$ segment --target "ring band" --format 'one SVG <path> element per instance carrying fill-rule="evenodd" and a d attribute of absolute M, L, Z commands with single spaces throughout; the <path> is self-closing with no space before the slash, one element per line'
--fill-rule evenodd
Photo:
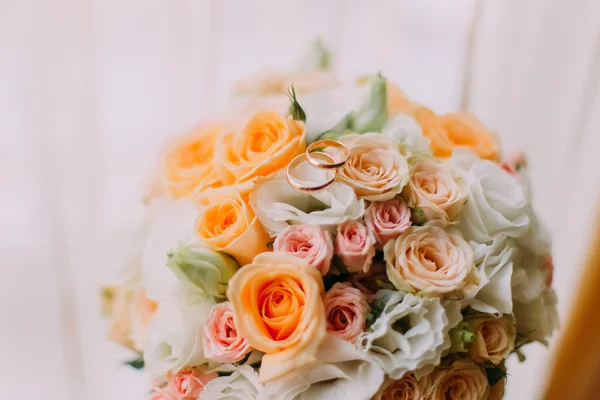
<path fill-rule="evenodd" d="M 295 189 L 299 191 L 309 193 L 313 193 L 321 191 L 325 189 L 334 183 L 338 175 L 338 169 L 334 170 L 334 174 L 332 178 L 323 184 L 316 186 L 305 186 L 298 180 L 292 176 L 291 171 L 300 164 L 303 160 L 307 159 L 306 154 L 302 153 L 294 158 L 288 165 L 286 171 L 286 177 L 289 184 Z M 333 162 L 336 160 L 333 157 L 325 153 L 317 153 L 322 157 L 326 158 Z"/>
<path fill-rule="evenodd" d="M 312 166 L 323 169 L 334 169 L 336 170 L 344 166 L 348 161 L 350 157 L 350 151 L 343 143 L 333 140 L 326 139 L 324 140 L 319 140 L 312 143 L 307 147 L 306 152 L 306 159 Z M 328 153 L 318 152 L 316 150 L 322 147 L 332 147 L 343 150 L 344 156 L 342 160 L 338 162 L 332 157 L 330 157 L 333 162 L 331 163 L 324 163 L 316 160 L 315 154 L 326 154 Z"/>

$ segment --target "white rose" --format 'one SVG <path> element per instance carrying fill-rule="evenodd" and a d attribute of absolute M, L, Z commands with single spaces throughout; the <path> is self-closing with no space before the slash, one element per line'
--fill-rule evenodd
<path fill-rule="evenodd" d="M 260 222 L 272 236 L 275 236 L 291 225 L 300 225 L 304 224 L 320 226 L 326 229 L 333 229 L 347 219 L 359 219 L 364 213 L 364 200 L 358 200 L 352 188 L 345 184 L 337 182 L 320 192 L 316 193 L 302 193 L 291 187 L 282 173 L 276 179 L 257 185 L 250 196 L 250 203 Z M 322 184 L 326 180 L 323 175 L 324 171 L 315 168 L 306 163 L 302 163 L 293 172 L 295 177 L 309 185 L 315 185 Z"/>
<path fill-rule="evenodd" d="M 516 322 L 517 333 L 527 340 L 534 340 L 546 345 L 548 344 L 548 339 L 559 326 L 558 314 L 556 306 L 557 300 L 556 294 L 553 289 L 545 289 L 537 298 L 529 302 L 525 303 L 515 300 L 513 307 L 513 311 Z"/>
<path fill-rule="evenodd" d="M 353 345 L 333 335 L 327 335 L 318 354 L 318 360 L 316 364 L 292 371 L 276 379 L 265 384 L 264 390 L 259 393 L 257 400 L 327 400 L 331 399 L 364 400 L 370 399 L 377 391 L 384 379 L 384 373 L 380 367 Z"/>
<path fill-rule="evenodd" d="M 400 114 L 387 122 L 382 132 L 382 134 L 395 140 L 400 146 L 401 151 L 406 157 L 415 156 L 432 156 L 429 139 L 424 136 L 420 126 L 413 117 L 404 114 Z"/>
<path fill-rule="evenodd" d="M 465 183 L 468 199 L 461 212 L 459 222 L 459 227 L 466 240 L 481 243 L 490 243 L 496 235 L 503 234 L 515 238 L 519 238 L 526 234 L 529 226 L 528 201 L 522 188 L 515 178 L 502 169 L 495 163 L 480 159 L 471 152 L 463 150 L 455 150 L 451 162 L 458 168 Z"/>
<path fill-rule="evenodd" d="M 201 398 L 216 400 L 255 400 L 259 392 L 262 390 L 263 386 L 258 379 L 258 374 L 251 366 L 244 364 L 234 370 L 231 375 L 218 377 L 210 381 L 204 388 L 201 394 Z"/>
<path fill-rule="evenodd" d="M 178 246 L 178 243 L 189 244 L 195 240 L 193 229 L 198 213 L 196 206 L 188 199 L 175 200 L 157 199 L 152 203 L 150 212 L 153 213 L 152 222 L 144 247 L 142 260 L 143 272 L 143 285 L 149 298 L 159 301 L 169 297 L 179 282 L 175 275 L 167 266 L 167 253 Z"/>
<path fill-rule="evenodd" d="M 206 319 L 215 303 L 212 297 L 202 295 L 198 292 L 181 285 L 173 296 L 160 302 L 157 316 L 151 322 L 148 328 L 148 337 L 144 346 L 144 356 L 146 369 L 153 376 L 162 376 L 170 372 L 176 372 L 186 367 L 198 366 L 208 361 L 204 353 L 200 332 Z"/>
<path fill-rule="evenodd" d="M 399 379 L 410 371 L 414 373 L 417 379 L 428 374 L 439 364 L 443 352 L 451 347 L 451 340 L 448 332 L 462 320 L 460 309 L 460 303 L 451 301 L 442 301 L 438 298 L 423 298 L 410 294 L 394 291 L 380 291 L 377 295 L 378 299 L 385 301 L 381 314 L 366 333 L 361 334 L 359 341 L 364 351 L 379 364 L 392 379 Z M 372 309 L 377 309 L 377 299 Z"/>
<path fill-rule="evenodd" d="M 469 242 L 474 252 L 474 258 L 475 264 L 479 272 L 480 282 L 476 290 L 463 302 L 463 306 L 469 305 L 474 309 L 481 312 L 499 315 L 500 314 L 512 314 L 511 279 L 513 272 L 514 261 L 517 251 L 514 240 L 503 235 L 500 235 L 495 237 L 491 244 L 479 244 L 475 242 Z"/>

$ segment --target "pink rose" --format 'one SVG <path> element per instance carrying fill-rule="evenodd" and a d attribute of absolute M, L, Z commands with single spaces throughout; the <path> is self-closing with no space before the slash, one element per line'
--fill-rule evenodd
<path fill-rule="evenodd" d="M 354 220 L 349 220 L 338 226 L 338 233 L 336 237 L 335 251 L 348 271 L 352 273 L 361 271 L 366 273 L 369 269 L 375 254 L 375 241 L 365 225 L 358 221 Z"/>
<path fill-rule="evenodd" d="M 179 400 L 177 396 L 171 391 L 169 387 L 154 387 L 153 391 L 150 396 L 149 400 Z"/>
<path fill-rule="evenodd" d="M 169 375 L 168 391 L 174 395 L 173 399 L 178 400 L 196 400 L 206 384 L 213 379 L 218 377 L 218 373 L 214 372 L 210 373 L 202 373 L 199 369 L 187 368 L 176 374 Z M 165 400 L 171 400 L 171 397 L 164 397 Z M 158 399 L 162 399 L 160 396 Z"/>
<path fill-rule="evenodd" d="M 366 316 L 371 309 L 364 294 L 358 289 L 353 287 L 347 282 L 342 283 L 338 282 L 326 293 L 323 299 L 327 320 L 327 328 L 328 332 L 345 340 L 351 343 L 355 343 L 362 332 L 364 332 L 366 324 Z"/>
<path fill-rule="evenodd" d="M 251 351 L 251 347 L 247 342 L 245 338 L 238 333 L 234 320 L 233 310 L 230 302 L 223 302 L 214 306 L 208 317 L 202 333 L 202 338 L 205 356 L 221 363 L 231 363 L 242 360 L 245 355 Z"/>
<path fill-rule="evenodd" d="M 376 240 L 379 244 L 383 245 L 388 241 L 396 238 L 403 232 L 411 226 L 411 219 L 410 210 L 405 202 L 402 198 L 396 198 L 391 200 L 383 202 L 372 202 L 366 211 L 365 216 L 366 225 L 373 234 Z"/>
<path fill-rule="evenodd" d="M 285 252 L 306 260 L 309 264 L 317 269 L 322 275 L 326 275 L 330 268 L 331 261 L 333 254 L 333 245 L 330 233 L 319 229 L 319 227 L 311 225 L 292 225 L 287 228 L 278 235 L 273 245 L 274 252 Z"/>

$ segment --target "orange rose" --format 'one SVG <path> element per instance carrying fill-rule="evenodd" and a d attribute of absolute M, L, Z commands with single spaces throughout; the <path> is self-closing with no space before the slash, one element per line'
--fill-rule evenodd
<path fill-rule="evenodd" d="M 418 107 L 413 114 L 414 117 L 421 126 L 424 135 L 430 139 L 431 148 L 437 157 L 446 158 L 452 155 L 453 148 L 458 147 L 469 149 L 482 158 L 497 161 L 499 154 L 499 145 L 496 135 L 486 127 L 472 115 L 467 113 L 454 113 L 437 116 L 430 109 L 423 107 Z"/>
<path fill-rule="evenodd" d="M 266 233 L 248 202 L 248 189 L 251 185 L 243 184 L 241 185 L 207 190 L 197 195 L 194 201 L 201 206 L 201 211 L 196 223 L 195 233 L 198 238 L 210 248 L 230 255 L 236 259 L 241 266 L 250 263 L 257 254 L 268 251 L 267 244 L 270 240 L 270 236 Z"/>
<path fill-rule="evenodd" d="M 213 162 L 216 142 L 223 129 L 218 126 L 199 126 L 187 134 L 176 139 L 168 148 L 162 156 L 162 184 L 170 193 L 173 198 L 179 198 L 187 196 L 195 189 L 202 190 L 206 188 L 220 186 L 219 178 L 215 171 Z"/>
<path fill-rule="evenodd" d="M 306 147 L 305 136 L 305 127 L 302 122 L 284 118 L 272 111 L 262 111 L 255 114 L 242 129 L 231 132 L 223 137 L 217 145 L 215 161 L 215 168 L 223 184 L 230 185 L 254 180 L 260 177 L 269 177 L 285 167 L 295 156 L 304 152 Z"/>
<path fill-rule="evenodd" d="M 234 311 L 236 328 L 252 347 L 265 353 L 263 357 L 259 377 L 262 382 L 269 381 L 297 368 L 315 362 L 317 352 L 326 335 L 326 318 L 322 298 L 324 287 L 320 272 L 305 261 L 287 253 L 270 252 L 258 255 L 252 263 L 240 269 L 229 282 L 228 295 Z"/>

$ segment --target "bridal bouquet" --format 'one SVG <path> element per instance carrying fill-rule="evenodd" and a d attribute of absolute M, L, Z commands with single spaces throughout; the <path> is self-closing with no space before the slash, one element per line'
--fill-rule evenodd
<path fill-rule="evenodd" d="M 130 364 L 151 374 L 152 399 L 358 399 L 501 399 L 507 375 L 505 359 L 513 353 L 522 359 L 521 346 L 534 341 L 545 343 L 557 325 L 550 242 L 531 205 L 525 155 L 515 153 L 502 159 L 497 136 L 469 113 L 438 114 L 408 99 L 399 88 L 378 74 L 342 87 L 325 67 L 327 54 L 317 49 L 314 63 L 285 74 L 269 72 L 236 85 L 234 105 L 213 120 L 204 122 L 166 145 L 155 180 L 139 220 L 124 240 L 123 279 L 105 290 L 111 338 L 140 354 Z"/>

